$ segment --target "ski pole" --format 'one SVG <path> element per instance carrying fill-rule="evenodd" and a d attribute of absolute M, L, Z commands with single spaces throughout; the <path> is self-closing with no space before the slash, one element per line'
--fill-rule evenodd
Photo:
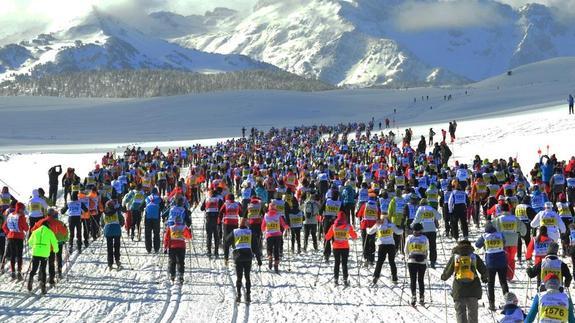
<path fill-rule="evenodd" d="M 447 302 L 448 298 L 447 296 L 447 292 L 448 286 L 446 282 L 444 282 L 444 299 L 445 305 L 444 303 L 445 313 L 445 322 L 448 322 L 448 312 L 447 307 L 448 309 Z"/>
<path fill-rule="evenodd" d="M 407 276 L 407 261 L 404 257 L 404 281 L 403 281 L 401 294 L 399 300 L 399 305 L 397 306 L 401 306 L 403 296 L 405 288 Z"/>
<path fill-rule="evenodd" d="M 354 247 L 356 256 L 356 260 L 358 273 L 358 279 L 357 277 L 358 282 L 358 286 L 361 287 L 361 283 L 360 268 L 361 267 L 360 262 L 359 253 L 357 249 L 357 243 L 358 242 L 354 241 Z M 366 243 L 367 241 L 367 231 L 366 233 L 366 237 L 365 241 Z M 365 248 L 365 243 L 364 244 L 364 250 Z"/>
<path fill-rule="evenodd" d="M 427 271 L 428 283 L 428 288 L 430 296 L 430 303 L 433 303 L 431 287 L 430 270 L 432 269 L 428 268 L 427 267 L 426 273 Z M 428 264 L 429 266 L 429 261 Z"/>
<path fill-rule="evenodd" d="M 21 194 L 12 187 L 7 183 L 4 180 L 0 179 L 0 183 L 1 182 L 8 187 L 11 191 L 15 193 L 19 196 L 22 197 L 22 194 Z"/>
<path fill-rule="evenodd" d="M 528 300 L 528 297 L 530 289 L 531 281 L 531 277 L 529 277 L 528 280 L 528 282 L 526 286 L 525 296 L 525 300 L 524 304 L 526 305 Z"/>
<path fill-rule="evenodd" d="M 122 244 L 125 250 L 127 259 L 128 259 L 128 263 L 129 263 L 131 269 L 133 267 L 131 261 L 127 247 L 122 236 L 123 235 L 120 235 L 121 241 Z"/>

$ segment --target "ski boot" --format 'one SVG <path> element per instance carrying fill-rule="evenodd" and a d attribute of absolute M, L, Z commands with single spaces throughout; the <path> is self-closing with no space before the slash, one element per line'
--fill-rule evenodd
<path fill-rule="evenodd" d="M 47 292 L 46 284 L 43 282 L 41 282 L 40 285 L 41 292 L 42 294 L 46 294 Z"/>
<path fill-rule="evenodd" d="M 338 278 L 334 278 L 334 286 L 337 286 L 335 287 L 339 286 L 339 279 Z"/>
<path fill-rule="evenodd" d="M 237 293 L 235 301 L 237 302 L 235 303 L 240 303 L 241 301 L 241 293 Z"/>
<path fill-rule="evenodd" d="M 420 295 L 419 300 L 419 304 L 423 306 L 424 305 L 425 305 L 424 295 Z"/>
<path fill-rule="evenodd" d="M 349 282 L 347 278 L 344 278 L 344 285 L 345 287 L 349 287 L 350 286 Z"/>
<path fill-rule="evenodd" d="M 245 301 L 248 305 L 251 301 L 250 292 L 248 292 L 250 291 L 246 292 L 245 299 Z"/>
<path fill-rule="evenodd" d="M 17 273 L 13 272 L 11 274 L 11 279 L 14 280 L 17 278 L 16 274 Z"/>
<path fill-rule="evenodd" d="M 18 272 L 17 277 L 18 281 L 22 281 L 23 280 L 23 276 L 21 272 Z"/>
<path fill-rule="evenodd" d="M 415 306 L 416 304 L 416 296 L 414 295 L 412 295 L 411 300 L 411 306 Z"/>
<path fill-rule="evenodd" d="M 489 305 L 488 309 L 491 311 L 496 311 L 495 302 L 493 301 L 489 301 Z"/>
<path fill-rule="evenodd" d="M 178 282 L 181 284 L 183 284 L 184 280 L 184 278 L 183 274 L 182 274 L 178 276 Z"/>
<path fill-rule="evenodd" d="M 28 280 L 27 286 L 27 290 L 30 292 L 32 291 L 33 287 L 33 277 L 30 277 Z"/>
<path fill-rule="evenodd" d="M 378 279 L 377 277 L 374 277 L 372 281 L 371 286 L 374 287 L 377 285 Z"/>

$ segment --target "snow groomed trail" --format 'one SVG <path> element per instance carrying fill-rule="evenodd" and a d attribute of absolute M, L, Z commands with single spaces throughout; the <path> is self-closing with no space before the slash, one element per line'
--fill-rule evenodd
<path fill-rule="evenodd" d="M 103 238 L 93 242 L 80 254 L 74 252 L 65 266 L 63 279 L 43 297 L 36 288 L 33 294 L 26 292 L 22 282 L 12 282 L 8 275 L 0 276 L 0 320 L 5 321 L 9 319 L 25 322 L 182 322 L 266 322 L 272 320 L 291 322 L 302 322 L 318 320 L 329 322 L 357 321 L 440 322 L 454 320 L 455 313 L 450 292 L 451 280 L 446 283 L 440 280 L 440 276 L 455 244 L 452 239 L 438 237 L 438 266 L 426 272 L 426 305 L 413 307 L 408 304 L 411 296 L 403 255 L 398 252 L 396 258 L 399 280 L 398 284 L 392 284 L 388 263 L 384 264 L 382 275 L 376 287 L 370 287 L 374 267 L 365 267 L 358 261 L 362 247 L 360 240 L 352 243 L 349 263 L 350 287 L 333 286 L 333 262 L 324 263 L 321 251 L 315 251 L 310 247 L 307 253 L 291 254 L 286 238 L 284 248 L 284 259 L 280 265 L 280 275 L 269 271 L 265 265 L 258 269 L 255 259 L 252 269 L 252 304 L 235 303 L 235 272 L 232 260 L 227 268 L 222 257 L 210 260 L 205 253 L 205 235 L 203 213 L 196 209 L 192 214 L 193 239 L 187 251 L 185 281 L 183 285 L 167 283 L 168 258 L 162 252 L 147 254 L 143 241 L 132 241 L 124 235 L 122 239 L 122 271 L 108 270 L 106 262 L 106 247 Z M 527 280 L 524 264 L 518 264 L 514 281 L 510 285 L 510 289 L 518 295 L 521 305 L 525 307 Z M 487 322 L 495 322 L 497 315 L 486 308 L 486 290 L 480 304 L 480 316 Z M 472 227 L 469 240 L 474 241 L 481 230 Z M 502 303 L 502 295 L 499 287 L 496 283 L 496 304 Z M 23 270 L 27 270 L 28 262 L 25 258 Z M 534 291 L 532 281 L 530 295 Z"/>

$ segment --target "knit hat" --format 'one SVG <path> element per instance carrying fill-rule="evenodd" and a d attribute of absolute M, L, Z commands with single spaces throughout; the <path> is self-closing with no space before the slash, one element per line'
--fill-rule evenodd
<path fill-rule="evenodd" d="M 560 285 L 560 283 L 559 279 L 557 275 L 552 273 L 548 273 L 544 278 L 544 281 L 545 287 L 547 290 L 554 289 L 559 289 Z"/>
<path fill-rule="evenodd" d="M 15 213 L 17 213 L 24 212 L 25 210 L 25 205 L 23 203 L 19 202 L 16 205 L 15 209 Z"/>
<path fill-rule="evenodd" d="M 545 202 L 544 207 L 547 209 L 552 209 L 553 207 L 553 203 L 551 202 Z"/>
<path fill-rule="evenodd" d="M 487 222 L 484 229 L 486 233 L 492 233 L 496 231 L 496 229 L 492 222 Z"/>
<path fill-rule="evenodd" d="M 58 213 L 56 208 L 52 207 L 49 207 L 47 210 L 47 216 L 56 217 L 57 217 Z"/>
<path fill-rule="evenodd" d="M 557 255 L 559 247 L 558 243 L 554 242 L 551 242 L 548 247 L 547 252 L 547 254 Z"/>
<path fill-rule="evenodd" d="M 509 292 L 504 295 L 505 306 L 506 305 L 510 305 L 512 304 L 517 305 L 518 303 L 518 299 L 517 297 L 514 293 L 510 292 Z"/>

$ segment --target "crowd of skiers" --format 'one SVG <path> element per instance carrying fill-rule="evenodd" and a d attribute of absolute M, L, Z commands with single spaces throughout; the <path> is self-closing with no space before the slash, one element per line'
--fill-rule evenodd
<path fill-rule="evenodd" d="M 503 321 L 574 322 L 572 303 L 568 293 L 573 271 L 563 260 L 568 255 L 575 264 L 575 233 L 573 222 L 575 195 L 575 158 L 565 162 L 544 154 L 526 178 L 519 162 L 513 158 L 488 160 L 477 156 L 468 164 L 450 161 L 451 153 L 444 134 L 441 142 L 435 142 L 430 128 L 429 146 L 435 145 L 439 152 L 422 147 L 411 148 L 411 129 L 398 144 L 394 134 L 371 134 L 372 123 L 271 129 L 266 132 L 252 128 L 249 137 L 225 141 L 214 146 L 196 146 L 163 152 L 157 148 L 152 151 L 129 148 L 121 156 L 109 152 L 83 180 L 69 167 L 62 178 L 64 204 L 60 210 L 49 206 L 55 204 L 52 187 L 62 170 L 60 166 L 50 169 L 50 199 L 37 189 L 27 204 L 16 201 L 5 187 L 0 197 L 3 227 L 8 243 L 2 260 L 10 259 L 10 271 L 13 279 L 22 279 L 23 243 L 28 230 L 32 228 L 28 242 L 33 258 L 30 281 L 38 270 L 44 285 L 46 261 L 50 267 L 49 283 L 62 271 L 62 251 L 68 243 L 66 256 L 78 252 L 103 235 L 107 242 L 108 266 L 121 268 L 120 257 L 124 226 L 127 239 L 140 240 L 143 221 L 145 246 L 148 253 L 168 253 L 168 278 L 182 282 L 187 244 L 192 238 L 192 212 L 198 209 L 205 213 L 205 253 L 212 259 L 222 258 L 228 266 L 231 248 L 236 270 L 236 297 L 239 302 L 244 286 L 246 303 L 250 301 L 252 261 L 261 267 L 266 259 L 268 270 L 279 273 L 287 254 L 320 251 L 324 262 L 333 261 L 333 284 L 349 286 L 350 239 L 361 239 L 359 255 L 362 266 L 372 271 L 371 286 L 377 286 L 386 259 L 393 285 L 400 282 L 396 263 L 398 257 L 406 266 L 412 305 L 425 304 L 425 275 L 439 267 L 442 280 L 454 279 L 451 289 L 458 322 L 478 322 L 478 300 L 486 283 L 489 309 L 496 311 L 495 285 L 498 280 L 506 303 L 502 310 Z M 522 263 L 527 260 L 526 273 L 538 282 L 533 287 L 537 292 L 526 318 L 508 282 L 516 280 L 516 262 Z M 444 251 L 447 242 L 457 243 L 446 265 L 437 263 L 439 247 Z M 454 121 L 448 129 L 453 143 L 457 125 Z M 58 214 L 67 214 L 68 226 L 58 220 Z M 475 253 L 475 248 L 485 249 L 483 257 Z"/>

